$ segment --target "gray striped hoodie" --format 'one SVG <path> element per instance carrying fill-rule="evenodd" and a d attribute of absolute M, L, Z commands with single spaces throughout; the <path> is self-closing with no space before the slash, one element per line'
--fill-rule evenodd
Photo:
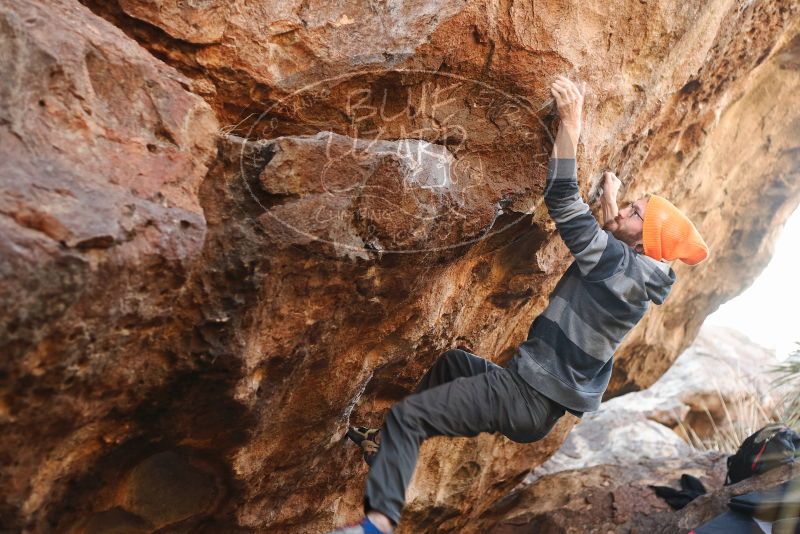
<path fill-rule="evenodd" d="M 636 251 L 600 227 L 579 192 L 575 159 L 551 159 L 548 166 L 545 202 L 559 232 L 575 259 L 557 284 L 543 313 L 533 321 L 526 341 L 522 343 L 509 366 L 517 371 L 528 384 L 578 416 L 585 411 L 597 410 L 610 379 L 614 353 L 624 337 L 644 315 L 650 303 L 662 304 L 676 278 L 668 263 L 656 261 Z"/>

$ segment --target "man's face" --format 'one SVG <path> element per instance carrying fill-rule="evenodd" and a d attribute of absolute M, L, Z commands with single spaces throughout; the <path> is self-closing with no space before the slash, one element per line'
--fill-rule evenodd
<path fill-rule="evenodd" d="M 648 199 L 644 197 L 620 209 L 618 215 L 614 220 L 616 224 L 616 228 L 612 232 L 615 237 L 620 240 L 642 252 L 644 247 L 641 247 L 642 238 L 643 222 Z"/>

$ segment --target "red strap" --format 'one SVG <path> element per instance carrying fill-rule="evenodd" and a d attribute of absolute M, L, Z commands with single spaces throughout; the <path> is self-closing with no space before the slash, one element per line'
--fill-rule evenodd
<path fill-rule="evenodd" d="M 759 452 L 756 456 L 751 466 L 751 470 L 755 471 L 756 469 L 756 465 L 758 462 L 766 447 L 769 440 L 767 440 L 762 446 Z"/>

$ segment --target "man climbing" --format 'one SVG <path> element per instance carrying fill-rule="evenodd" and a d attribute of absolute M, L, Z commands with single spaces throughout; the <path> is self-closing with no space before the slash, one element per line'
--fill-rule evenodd
<path fill-rule="evenodd" d="M 614 350 L 645 313 L 650 302 L 662 304 L 676 278 L 668 262 L 678 259 L 693 266 L 706 258 L 709 250 L 694 226 L 684 214 L 664 198 L 651 194 L 620 210 L 616 205 L 620 182 L 613 173 L 603 173 L 601 204 L 605 228 L 601 228 L 580 196 L 576 171 L 576 151 L 581 130 L 585 83 L 579 89 L 572 81 L 560 76 L 551 85 L 561 121 L 548 167 L 544 203 L 574 259 L 553 291 L 545 311 L 534 320 L 527 336 L 506 369 L 462 350 L 450 350 L 441 355 L 423 377 L 415 392 L 391 408 L 381 429 L 351 428 L 347 435 L 362 447 L 370 469 L 366 484 L 364 504 L 366 516 L 360 523 L 333 531 L 337 534 L 390 533 L 400 520 L 407 487 L 413 473 L 422 441 L 433 436 L 475 436 L 482 432 L 499 432 L 515 442 L 528 443 L 544 438 L 566 410 L 580 417 L 584 411 L 597 410 L 610 379 Z"/>

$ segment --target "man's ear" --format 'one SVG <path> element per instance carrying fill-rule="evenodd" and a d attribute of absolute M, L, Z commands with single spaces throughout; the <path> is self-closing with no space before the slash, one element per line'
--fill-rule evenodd
<path fill-rule="evenodd" d="M 643 242 L 639 241 L 640 242 L 635 243 L 634 248 L 636 252 L 640 254 L 644 254 L 644 249 Z"/>

